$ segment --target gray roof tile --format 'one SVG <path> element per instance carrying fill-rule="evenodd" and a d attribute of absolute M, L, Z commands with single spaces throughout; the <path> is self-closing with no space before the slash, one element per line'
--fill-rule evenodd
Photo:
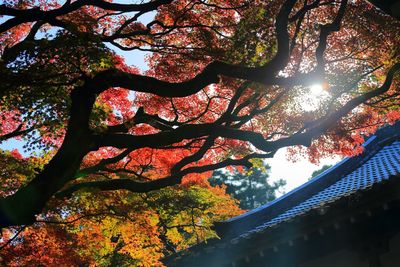
<path fill-rule="evenodd" d="M 264 231 L 268 228 L 293 219 L 314 209 L 318 209 L 343 197 L 353 194 L 357 191 L 369 188 L 376 184 L 388 179 L 392 176 L 400 174 L 400 122 L 392 126 L 388 126 L 379 130 L 376 135 L 368 139 L 364 146 L 365 150 L 363 154 L 354 158 L 347 158 L 333 167 L 327 170 L 302 186 L 274 201 L 220 224 L 220 229 L 230 229 L 226 232 L 220 232 L 223 238 L 247 237 L 250 234 Z"/>

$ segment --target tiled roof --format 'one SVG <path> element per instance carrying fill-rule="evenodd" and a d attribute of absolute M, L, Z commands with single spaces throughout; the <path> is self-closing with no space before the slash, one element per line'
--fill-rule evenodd
<path fill-rule="evenodd" d="M 381 129 L 364 144 L 364 153 L 358 157 L 348 158 L 331 168 L 322 173 L 302 186 L 276 200 L 249 212 L 222 223 L 217 229 L 223 238 L 235 239 L 249 236 L 255 233 L 262 232 L 269 228 L 283 222 L 290 220 L 311 210 L 320 208 L 341 198 L 355 193 L 357 191 L 366 189 L 392 176 L 400 174 L 400 122 L 392 126 L 388 126 Z M 225 228 L 231 228 L 227 232 Z"/>
<path fill-rule="evenodd" d="M 399 177 L 400 171 L 400 121 L 394 125 L 379 129 L 374 136 L 370 137 L 364 145 L 364 152 L 359 156 L 347 158 L 296 189 L 269 203 L 227 221 L 216 224 L 216 230 L 221 239 L 217 240 L 211 240 L 206 243 L 196 245 L 169 258 L 171 262 L 187 255 L 201 255 L 210 250 L 239 242 L 250 238 L 254 235 L 266 232 L 270 229 L 275 229 L 285 222 L 297 219 L 301 220 L 302 216 L 307 216 L 313 210 L 323 210 L 344 198 L 357 196 L 357 192 L 365 190 L 393 177 Z"/>
<path fill-rule="evenodd" d="M 291 219 L 297 216 L 305 213 L 313 209 L 319 208 L 337 200 L 342 197 L 350 195 L 359 190 L 363 190 L 368 188 L 375 184 L 388 179 L 392 175 L 400 174 L 400 141 L 396 141 L 391 144 L 386 146 L 361 166 L 332 185 L 324 189 L 306 200 L 268 221 L 245 233 L 240 235 L 239 237 L 245 237 L 245 236 L 256 232 L 263 231 L 267 228 L 280 223 Z"/>

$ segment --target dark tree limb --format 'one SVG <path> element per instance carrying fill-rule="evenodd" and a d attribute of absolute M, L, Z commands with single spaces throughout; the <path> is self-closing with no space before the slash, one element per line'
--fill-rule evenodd
<path fill-rule="evenodd" d="M 255 153 L 246 156 L 240 159 L 227 159 L 218 163 L 209 165 L 190 167 L 178 172 L 174 175 L 148 182 L 139 182 L 129 179 L 119 179 L 90 182 L 85 182 L 72 185 L 56 194 L 57 198 L 69 197 L 76 191 L 87 188 L 95 188 L 102 191 L 122 190 L 126 190 L 137 193 L 141 193 L 148 192 L 179 184 L 184 176 L 191 173 L 201 173 L 229 166 L 245 166 L 250 168 L 252 165 L 249 160 L 256 158 L 265 158 L 272 157 L 274 153 L 264 154 L 259 154 Z"/>
<path fill-rule="evenodd" d="M 111 11 L 136 12 L 147 12 L 152 11 L 163 5 L 171 3 L 174 0 L 156 0 L 141 4 L 123 4 L 115 3 L 99 0 L 79 0 L 72 3 L 68 1 L 61 7 L 59 8 L 47 11 L 40 10 L 39 8 L 27 9 L 18 9 L 10 7 L 4 4 L 0 5 L 0 15 L 13 16 L 9 19 L 0 25 L 0 34 L 14 27 L 24 23 L 39 21 L 44 21 L 51 24 L 56 18 L 73 12 L 85 6 L 92 6 Z"/>
<path fill-rule="evenodd" d="M 368 0 L 370 3 L 377 7 L 385 13 L 389 15 L 398 20 L 400 20 L 400 1 L 398 0 Z"/>
<path fill-rule="evenodd" d="M 11 138 L 17 137 L 23 135 L 24 135 L 34 130 L 35 128 L 36 127 L 32 127 L 22 130 L 23 124 L 20 124 L 15 130 L 9 133 L 5 134 L 1 136 L 0 137 L 0 143 Z"/>
<path fill-rule="evenodd" d="M 321 25 L 321 27 L 318 45 L 316 49 L 317 71 L 319 73 L 323 74 L 325 65 L 324 54 L 325 51 L 327 46 L 327 39 L 328 37 L 331 33 L 339 31 L 341 27 L 341 23 L 343 19 L 346 10 L 347 4 L 347 0 L 341 0 L 339 9 L 337 14 L 333 22 L 329 23 L 330 24 Z"/>
<path fill-rule="evenodd" d="M 69 181 L 74 178 L 79 168 L 83 158 L 92 148 L 93 144 L 89 127 L 89 119 L 96 96 L 88 94 L 91 91 L 83 86 L 74 90 L 71 95 L 72 103 L 67 131 L 62 145 L 56 154 L 38 175 L 31 181 L 12 195 L 0 199 L 0 227 L 5 227 L 15 225 L 28 225 L 35 222 L 35 215 L 40 213 L 49 199 Z"/>

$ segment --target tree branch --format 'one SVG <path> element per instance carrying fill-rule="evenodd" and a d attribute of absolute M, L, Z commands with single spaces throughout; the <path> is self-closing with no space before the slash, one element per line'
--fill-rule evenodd
<path fill-rule="evenodd" d="M 174 0 L 157 0 L 146 3 L 138 4 L 123 4 L 115 3 L 99 0 L 79 0 L 72 3 L 67 1 L 62 7 L 47 11 L 40 10 L 39 8 L 25 9 L 15 9 L 4 4 L 0 5 L 0 15 L 13 16 L 13 17 L 0 25 L 0 34 L 20 24 L 37 21 L 41 20 L 50 23 L 58 17 L 71 13 L 85 6 L 92 6 L 111 11 L 136 12 L 134 11 L 143 12 L 147 12 L 152 11 L 163 5 L 171 3 Z"/>
<path fill-rule="evenodd" d="M 86 188 L 96 188 L 102 191 L 125 190 L 136 193 L 141 193 L 148 192 L 179 184 L 184 176 L 191 173 L 201 173 L 229 166 L 244 166 L 250 168 L 252 165 L 249 160 L 255 158 L 265 158 L 272 157 L 274 153 L 264 154 L 259 154 L 255 153 L 246 156 L 240 159 L 227 159 L 218 163 L 209 165 L 189 167 L 171 176 L 159 179 L 149 182 L 139 182 L 128 179 L 118 179 L 102 181 L 88 182 L 80 183 L 72 185 L 66 189 L 61 191 L 56 194 L 56 197 L 60 198 L 69 197 L 76 191 Z"/>

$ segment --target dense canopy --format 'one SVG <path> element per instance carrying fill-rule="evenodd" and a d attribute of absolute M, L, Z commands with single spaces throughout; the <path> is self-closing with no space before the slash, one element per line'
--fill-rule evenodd
<path fill-rule="evenodd" d="M 34 264 L 35 260 L 51 264 L 70 261 L 70 265 L 95 262 L 99 265 L 155 265 L 161 256 L 214 235 L 210 229 L 213 221 L 225 219 L 241 212 L 234 201 L 224 191 L 224 187 L 211 187 L 207 181 L 213 170 L 230 166 L 251 167 L 254 160 L 272 157 L 279 148 L 290 147 L 291 156 L 306 155 L 312 160 L 334 153 L 348 155 L 360 153 L 364 137 L 381 125 L 399 120 L 400 21 L 384 7 L 383 12 L 365 0 L 281 0 L 277 1 L 239 0 L 222 1 L 200 0 L 111 1 L 101 0 L 2 0 L 0 4 L 0 141 L 11 147 L 15 138 L 25 143 L 26 158 L 18 150 L 1 151 L 0 227 L 9 227 L 1 240 L 10 249 L 1 258 L 9 265 Z M 136 50 L 146 51 L 149 69 L 145 71 L 125 63 L 122 52 L 128 55 Z M 24 251 L 34 251 L 28 259 L 18 257 Z M 48 258 L 40 258 L 46 247 L 51 247 Z M 48 245 L 38 246 L 37 240 L 46 241 Z"/>

